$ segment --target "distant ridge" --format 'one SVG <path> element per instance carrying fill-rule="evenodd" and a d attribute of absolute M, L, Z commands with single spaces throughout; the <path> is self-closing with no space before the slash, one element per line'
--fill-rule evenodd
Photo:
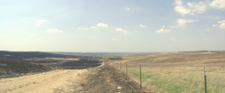
<path fill-rule="evenodd" d="M 7 50 L 0 50 L 0 52 L 10 52 Z"/>
<path fill-rule="evenodd" d="M 199 50 L 195 51 L 176 51 L 178 52 L 189 53 L 187 52 L 191 53 L 190 52 L 196 53 L 194 52 L 225 52 L 225 50 L 218 50 L 214 51 L 210 50 Z"/>
<path fill-rule="evenodd" d="M 142 52 L 50 52 L 53 53 L 66 54 L 79 54 L 86 55 L 84 54 L 89 55 L 115 55 L 128 54 L 137 54 Z"/>
<path fill-rule="evenodd" d="M 56 57 L 69 58 L 74 57 L 72 58 L 76 58 L 79 56 L 73 55 L 69 55 L 57 54 L 46 52 L 40 52 L 34 51 L 36 52 L 31 51 L 33 52 L 27 52 L 15 51 L 11 52 L 13 51 L 0 51 L 0 58 L 4 58 L 5 55 L 8 55 L 12 58 L 21 58 L 19 59 L 24 58 L 30 58 L 35 57 L 39 58 L 46 57 Z"/>

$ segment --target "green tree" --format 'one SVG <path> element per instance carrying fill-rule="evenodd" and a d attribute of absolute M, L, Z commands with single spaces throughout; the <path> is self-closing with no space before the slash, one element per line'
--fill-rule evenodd
<path fill-rule="evenodd" d="M 108 62 L 109 60 L 109 56 L 108 55 L 104 55 L 102 58 L 102 59 L 104 62 Z"/>

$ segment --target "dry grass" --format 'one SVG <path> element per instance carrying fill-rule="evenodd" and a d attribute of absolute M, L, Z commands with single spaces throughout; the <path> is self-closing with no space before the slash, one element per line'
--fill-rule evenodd
<path fill-rule="evenodd" d="M 149 89 L 158 91 L 162 93 L 185 93 L 196 92 L 200 93 L 204 92 L 204 66 L 206 66 L 207 70 L 208 93 L 224 93 L 225 91 L 225 63 L 225 52 L 176 52 L 174 53 L 165 53 L 145 54 L 127 55 L 123 56 L 124 61 L 123 59 L 121 62 L 122 68 L 121 70 L 125 71 L 125 63 L 127 63 L 128 67 L 129 75 L 136 79 L 138 82 L 139 80 L 139 65 L 142 64 L 142 68 L 143 84 L 147 86 Z M 114 62 L 111 61 L 112 65 L 119 69 L 120 69 L 119 62 L 114 61 Z"/>

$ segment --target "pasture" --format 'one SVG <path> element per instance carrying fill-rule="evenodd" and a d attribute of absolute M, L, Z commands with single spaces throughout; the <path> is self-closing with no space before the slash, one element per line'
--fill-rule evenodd
<path fill-rule="evenodd" d="M 117 68 L 122 70 L 126 73 L 126 63 L 127 65 L 127 70 L 129 75 L 137 81 L 139 82 L 140 80 L 140 63 L 142 66 L 142 84 L 147 87 L 151 90 L 157 91 L 160 93 L 204 93 L 204 66 L 206 67 L 207 75 L 207 81 L 208 93 L 224 93 L 225 91 L 225 52 L 200 51 L 196 51 L 192 52 L 184 52 L 162 53 L 150 53 L 142 54 L 124 55 L 122 56 L 123 60 L 119 61 L 109 61 L 110 64 Z"/>

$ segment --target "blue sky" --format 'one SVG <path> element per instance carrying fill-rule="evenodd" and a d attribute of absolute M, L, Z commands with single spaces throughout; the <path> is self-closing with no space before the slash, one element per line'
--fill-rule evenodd
<path fill-rule="evenodd" d="M 0 50 L 21 51 L 33 51 L 76 52 L 160 52 L 183 51 L 206 50 L 225 50 L 225 0 L 0 0 Z"/>

